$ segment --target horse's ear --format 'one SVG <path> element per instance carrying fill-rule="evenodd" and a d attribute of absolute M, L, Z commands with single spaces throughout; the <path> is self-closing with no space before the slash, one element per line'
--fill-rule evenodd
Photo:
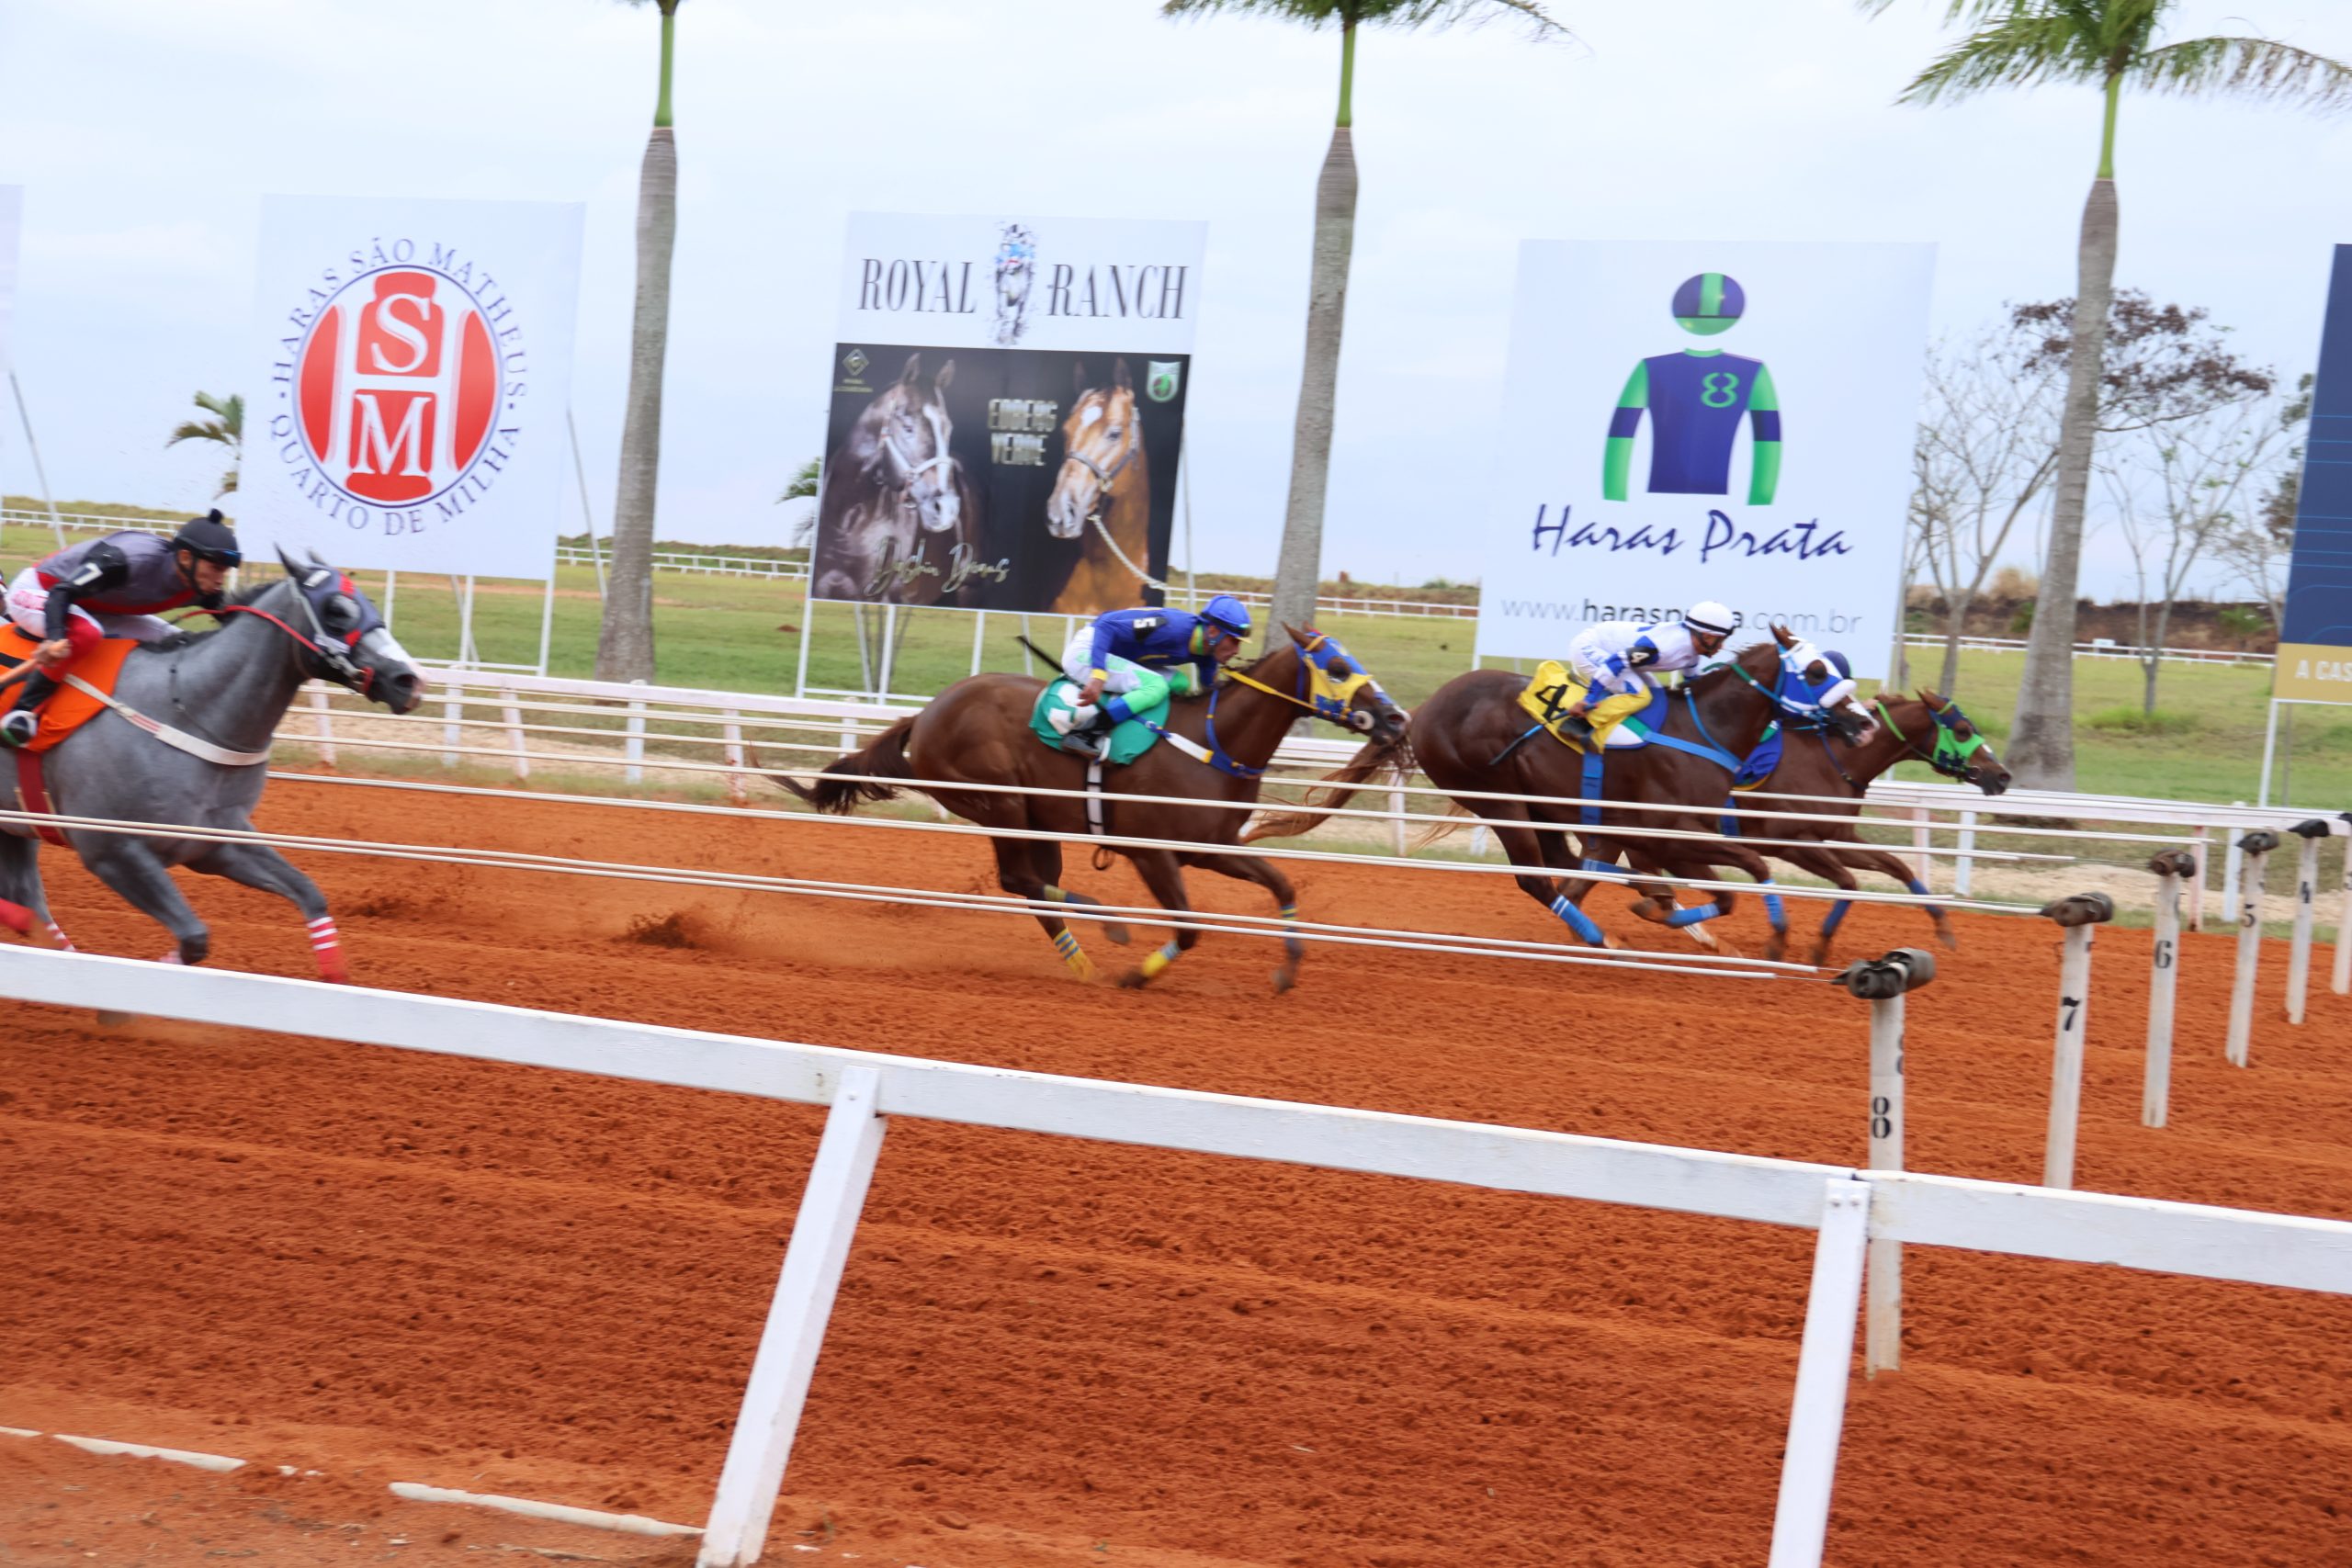
<path fill-rule="evenodd" d="M 901 384 L 912 385 L 921 381 L 922 370 L 921 354 L 918 352 L 910 355 L 899 378 Z"/>
<path fill-rule="evenodd" d="M 274 546 L 275 551 L 289 579 L 300 581 L 304 575 L 303 570 L 286 551 L 282 546 Z"/>
<path fill-rule="evenodd" d="M 1932 712 L 1945 705 L 1943 698 L 1932 689 L 1923 687 L 1915 689 L 1915 695 Z"/>
<path fill-rule="evenodd" d="M 1128 364 L 1123 356 L 1115 360 L 1114 377 L 1114 384 L 1120 390 L 1133 392 L 1133 384 Z"/>
<path fill-rule="evenodd" d="M 1799 640 L 1793 632 L 1784 626 L 1773 625 L 1770 629 L 1773 639 L 1783 650 L 1792 649 L 1796 647 Z"/>
<path fill-rule="evenodd" d="M 936 389 L 944 391 L 952 382 L 956 362 L 951 358 L 943 364 L 933 383 Z"/>

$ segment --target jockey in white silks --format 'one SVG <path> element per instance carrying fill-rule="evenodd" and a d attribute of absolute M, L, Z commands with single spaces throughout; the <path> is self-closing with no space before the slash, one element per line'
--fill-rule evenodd
<path fill-rule="evenodd" d="M 1696 604 L 1678 621 L 1643 625 L 1628 621 L 1601 622 L 1577 634 L 1569 643 L 1568 659 L 1574 675 L 1587 686 L 1582 697 L 1568 708 L 1562 728 L 1588 738 L 1640 711 L 1653 697 L 1649 677 L 1691 671 L 1720 652 L 1735 626 L 1735 617 L 1725 606 L 1712 601 Z"/>

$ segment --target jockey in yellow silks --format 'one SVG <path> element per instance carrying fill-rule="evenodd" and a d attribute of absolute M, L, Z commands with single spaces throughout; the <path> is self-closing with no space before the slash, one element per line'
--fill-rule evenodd
<path fill-rule="evenodd" d="M 1567 709 L 1561 728 L 1588 739 L 1645 706 L 1654 695 L 1647 677 L 1690 671 L 1720 652 L 1736 625 L 1734 615 L 1723 604 L 1711 601 L 1695 604 L 1679 621 L 1643 625 L 1628 621 L 1601 622 L 1577 634 L 1567 649 L 1572 673 L 1586 686 L 1582 696 Z"/>

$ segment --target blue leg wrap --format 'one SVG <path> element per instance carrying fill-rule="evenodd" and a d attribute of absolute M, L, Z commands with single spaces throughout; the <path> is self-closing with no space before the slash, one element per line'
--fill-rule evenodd
<path fill-rule="evenodd" d="M 1588 871 L 1612 874 L 1618 873 L 1621 868 L 1613 863 L 1586 857 L 1581 862 L 1581 869 Z"/>
<path fill-rule="evenodd" d="M 1820 937 L 1826 941 L 1834 934 L 1853 905 L 1853 900 L 1841 899 L 1834 902 L 1821 927 Z"/>
<path fill-rule="evenodd" d="M 1553 912 L 1565 922 L 1578 938 L 1588 945 L 1600 947 L 1605 945 L 1603 935 L 1595 922 L 1564 895 L 1556 896 L 1551 906 Z"/>
<path fill-rule="evenodd" d="M 1718 905 L 1711 902 L 1703 905 L 1678 908 L 1666 917 L 1665 923 L 1668 927 L 1679 929 L 1720 918 L 1725 911 Z"/>
<path fill-rule="evenodd" d="M 1775 892 L 1767 891 L 1763 894 L 1762 898 L 1771 928 L 1775 932 L 1785 932 L 1789 927 L 1783 901 L 1781 896 Z M 1768 888 L 1772 886 L 1769 879 L 1762 886 Z"/>
<path fill-rule="evenodd" d="M 1932 897 L 1930 888 L 1922 882 L 1915 878 L 1906 879 L 1906 887 L 1917 896 Z"/>

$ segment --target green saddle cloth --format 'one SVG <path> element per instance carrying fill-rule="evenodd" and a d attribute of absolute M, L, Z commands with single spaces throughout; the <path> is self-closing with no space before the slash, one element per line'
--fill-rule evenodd
<path fill-rule="evenodd" d="M 1102 758 L 1107 764 L 1121 765 L 1133 761 L 1161 739 L 1153 726 L 1165 723 L 1170 703 L 1165 699 L 1139 713 L 1137 716 L 1114 726 Z M 1073 709 L 1078 687 L 1065 677 L 1047 683 L 1034 706 L 1030 725 L 1033 733 L 1050 749 L 1066 751 L 1065 738 L 1053 728 L 1049 715 Z"/>

